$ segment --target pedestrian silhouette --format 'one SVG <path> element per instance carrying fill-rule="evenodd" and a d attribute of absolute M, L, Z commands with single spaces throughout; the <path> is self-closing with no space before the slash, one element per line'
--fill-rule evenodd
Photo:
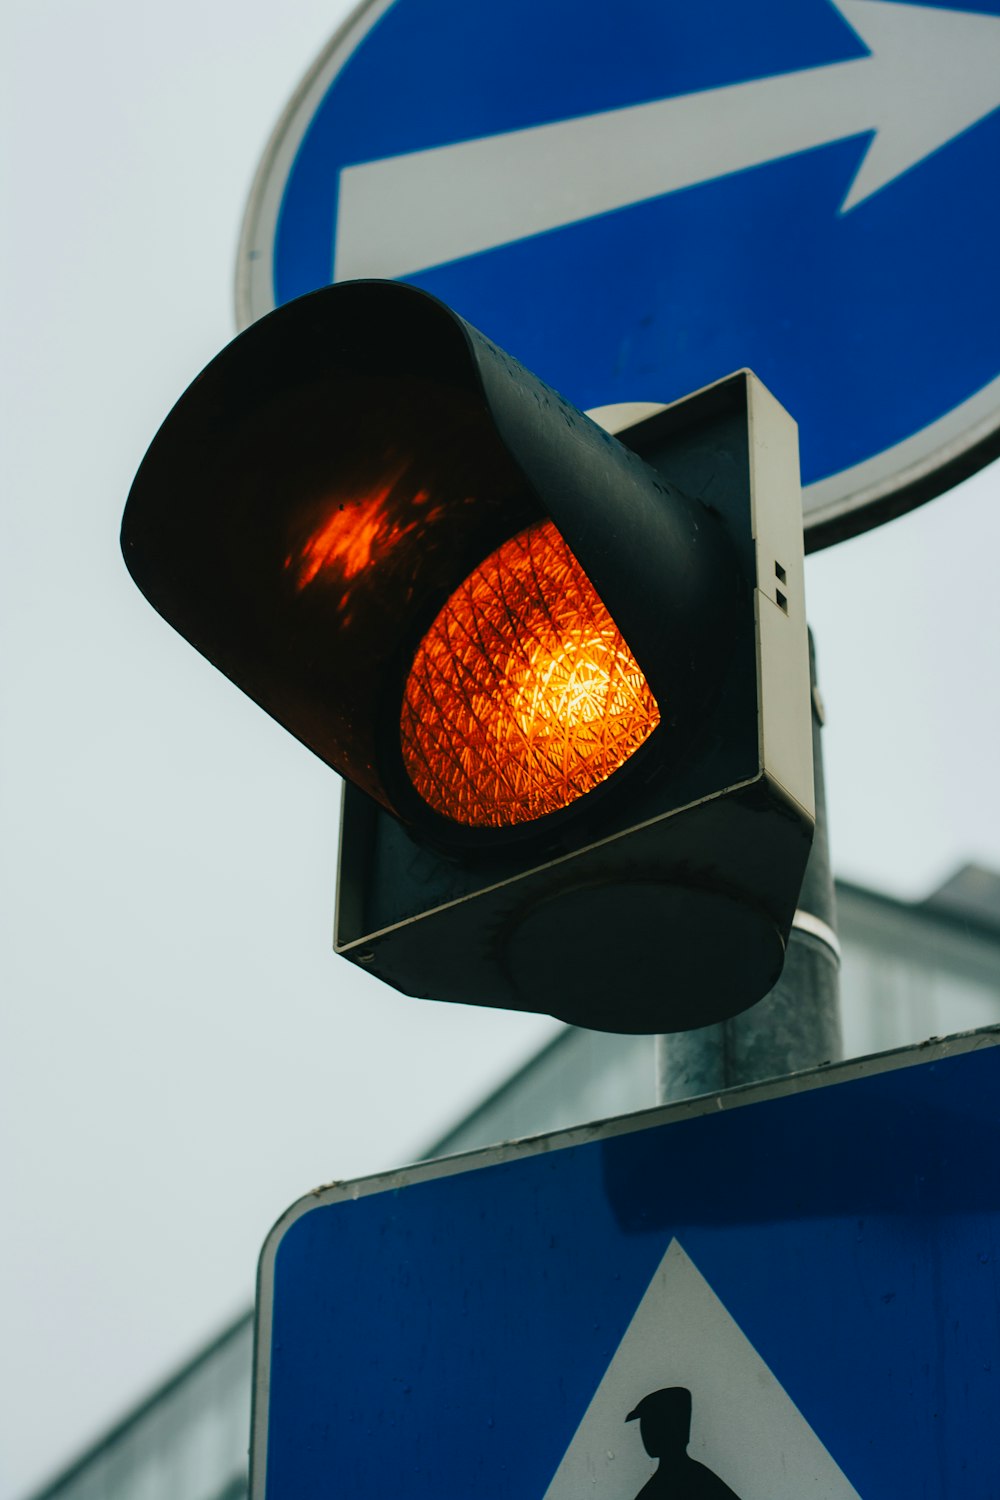
<path fill-rule="evenodd" d="M 686 1451 L 690 1438 L 692 1399 L 690 1390 L 680 1387 L 661 1389 L 646 1395 L 627 1416 L 626 1421 L 638 1419 L 641 1439 L 648 1455 L 660 1460 L 657 1470 L 640 1491 L 635 1500 L 740 1500 L 733 1491 L 707 1467 L 690 1457 Z"/>

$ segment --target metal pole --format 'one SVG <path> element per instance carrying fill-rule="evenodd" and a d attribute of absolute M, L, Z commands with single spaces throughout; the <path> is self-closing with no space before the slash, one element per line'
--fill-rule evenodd
<path fill-rule="evenodd" d="M 815 776 L 816 826 L 814 839 L 790 936 L 783 973 L 776 987 L 753 1007 L 729 1021 L 693 1031 L 661 1035 L 656 1038 L 657 1093 L 663 1103 L 779 1076 L 840 1058 L 842 1054 L 839 999 L 840 950 L 836 935 L 835 898 L 830 864 L 821 735 L 824 713 L 816 681 L 814 645 L 811 630 L 809 637 L 812 702 L 812 732 Z"/>

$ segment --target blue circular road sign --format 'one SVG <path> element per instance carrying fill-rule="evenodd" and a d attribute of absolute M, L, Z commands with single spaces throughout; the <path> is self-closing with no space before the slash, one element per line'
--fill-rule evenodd
<path fill-rule="evenodd" d="M 928 499 L 1000 453 L 1000 0 L 915 5 L 875 0 L 621 0 L 613 6 L 570 0 L 510 0 L 486 8 L 458 0 L 371 0 L 334 39 L 287 109 L 262 162 L 244 223 L 236 282 L 240 324 L 329 281 L 369 275 L 403 279 L 435 293 L 578 406 L 672 401 L 742 366 L 751 367 L 799 421 L 808 546 L 823 546 Z"/>

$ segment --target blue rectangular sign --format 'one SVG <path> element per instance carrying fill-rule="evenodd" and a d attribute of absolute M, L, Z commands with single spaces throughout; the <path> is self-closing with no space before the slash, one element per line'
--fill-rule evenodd
<path fill-rule="evenodd" d="M 1000 1029 L 992 1029 L 581 1128 L 319 1190 L 290 1208 L 274 1229 L 261 1255 L 251 1500 L 384 1500 L 389 1494 L 411 1500 L 648 1500 L 674 1494 L 759 1500 L 998 1495 L 1000 1380 Z"/>

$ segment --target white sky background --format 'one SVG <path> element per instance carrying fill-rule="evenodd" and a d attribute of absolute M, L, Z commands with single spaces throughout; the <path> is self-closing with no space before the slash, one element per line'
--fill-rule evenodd
<path fill-rule="evenodd" d="M 232 279 L 238 226 L 258 154 L 290 93 L 345 11 L 337 1 L 300 0 L 286 10 L 257 0 L 176 0 L 166 9 L 113 0 L 9 0 L 5 9 L 3 484 L 0 863 L 2 1218 L 0 1274 L 0 1500 L 18 1500 L 250 1299 L 258 1245 L 278 1212 L 316 1182 L 379 1169 L 409 1156 L 554 1029 L 547 1020 L 406 1001 L 329 954 L 339 784 L 334 776 L 230 686 L 155 615 L 129 580 L 117 548 L 121 508 L 142 453 L 176 396 L 232 333 Z M 967 857 L 1000 867 L 996 745 L 1000 472 L 995 467 L 922 511 L 811 561 L 807 583 L 829 716 L 826 756 L 837 872 L 904 896 L 922 896 Z"/>

